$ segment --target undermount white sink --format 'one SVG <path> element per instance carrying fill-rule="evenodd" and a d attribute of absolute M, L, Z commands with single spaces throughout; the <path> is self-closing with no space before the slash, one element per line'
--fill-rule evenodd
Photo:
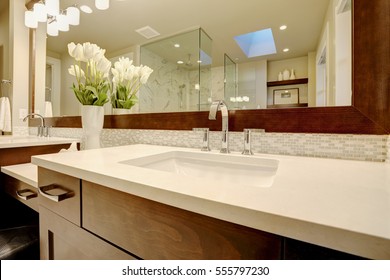
<path fill-rule="evenodd" d="M 119 163 L 140 167 L 179 174 L 206 179 L 216 180 L 221 184 L 247 185 L 258 187 L 271 187 L 278 168 L 279 161 L 274 159 L 227 154 L 202 153 L 182 151 L 172 151 L 138 158 L 119 162 Z"/>

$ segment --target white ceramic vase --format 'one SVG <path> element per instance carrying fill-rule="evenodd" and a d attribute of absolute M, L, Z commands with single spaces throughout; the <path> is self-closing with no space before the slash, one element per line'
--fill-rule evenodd
<path fill-rule="evenodd" d="M 290 76 L 290 73 L 288 69 L 285 69 L 283 72 L 283 80 L 289 80 Z"/>
<path fill-rule="evenodd" d="M 283 76 L 282 72 L 279 72 L 278 77 L 278 81 L 282 81 L 283 80 Z"/>
<path fill-rule="evenodd" d="M 291 69 L 290 81 L 291 80 L 297 79 L 296 78 L 294 69 Z"/>
<path fill-rule="evenodd" d="M 117 108 L 113 108 L 113 113 L 114 115 L 118 115 L 131 114 L 131 109 Z"/>
<path fill-rule="evenodd" d="M 101 140 L 100 138 L 103 127 L 104 119 L 104 110 L 103 106 L 83 105 L 81 115 L 82 119 L 83 137 L 82 142 L 85 150 L 90 149 L 96 149 L 101 147 Z"/>

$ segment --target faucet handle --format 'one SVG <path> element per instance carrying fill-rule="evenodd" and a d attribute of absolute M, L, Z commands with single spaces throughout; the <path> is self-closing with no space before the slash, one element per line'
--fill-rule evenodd
<path fill-rule="evenodd" d="M 244 129 L 244 148 L 242 152 L 242 154 L 247 155 L 253 155 L 253 153 L 251 147 L 251 134 L 254 133 L 263 133 L 266 131 L 263 129 Z"/>
<path fill-rule="evenodd" d="M 210 151 L 209 144 L 209 128 L 193 128 L 193 131 L 196 132 L 203 132 L 203 137 L 201 151 Z"/>

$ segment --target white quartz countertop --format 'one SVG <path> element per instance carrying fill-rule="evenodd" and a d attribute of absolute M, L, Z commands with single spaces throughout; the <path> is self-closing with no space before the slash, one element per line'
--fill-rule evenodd
<path fill-rule="evenodd" d="M 49 145 L 60 144 L 64 144 L 76 142 L 79 143 L 80 139 L 67 138 L 57 137 L 42 137 L 34 136 L 28 135 L 30 136 L 0 136 L 0 149 L 5 148 L 12 148 L 23 147 L 36 146 Z"/>
<path fill-rule="evenodd" d="M 146 145 L 131 145 L 108 148 L 46 155 L 32 156 L 32 163 L 42 167 L 86 180 L 128 193 L 198 213 L 288 237 L 366 257 L 380 259 L 390 259 L 390 164 L 384 163 L 260 154 L 253 156 L 279 160 L 279 166 L 272 187 L 259 187 L 218 183 L 216 180 L 209 180 L 123 164 L 123 161 L 170 151 L 192 151 L 204 153 L 195 149 Z M 209 153 L 218 153 L 216 150 Z"/>
<path fill-rule="evenodd" d="M 19 180 L 27 184 L 36 188 L 38 187 L 38 179 L 37 166 L 31 163 L 26 163 L 22 164 L 12 165 L 6 166 L 2 166 L 1 168 L 1 172 L 6 174 Z"/>

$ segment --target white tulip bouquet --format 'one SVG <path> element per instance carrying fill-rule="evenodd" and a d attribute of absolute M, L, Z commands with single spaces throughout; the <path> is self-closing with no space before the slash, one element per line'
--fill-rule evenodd
<path fill-rule="evenodd" d="M 128 58 L 121 57 L 118 61 L 114 63 L 114 68 L 111 69 L 113 76 L 112 80 L 113 84 L 113 90 L 111 96 L 111 102 L 113 108 L 118 108 L 129 109 L 135 105 L 138 100 L 136 94 L 142 85 L 146 83 L 149 77 L 153 70 L 147 66 L 133 66 L 133 61 Z"/>
<path fill-rule="evenodd" d="M 111 63 L 104 55 L 106 51 L 95 44 L 88 43 L 77 44 L 73 43 L 68 44 L 68 51 L 70 56 L 73 57 L 76 63 L 72 65 L 68 70 L 70 74 L 76 77 L 77 84 L 73 84 L 72 88 L 76 97 L 82 105 L 89 105 L 102 106 L 109 101 L 108 92 L 110 88 L 109 77 L 109 72 L 111 68 Z"/>

